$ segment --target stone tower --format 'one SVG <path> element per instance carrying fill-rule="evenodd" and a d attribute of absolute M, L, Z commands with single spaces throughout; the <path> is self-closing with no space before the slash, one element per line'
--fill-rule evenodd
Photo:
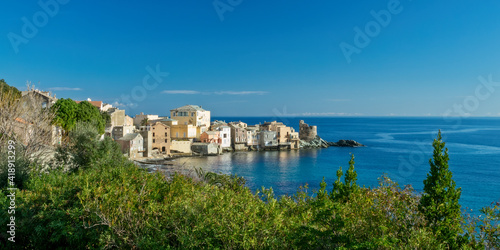
<path fill-rule="evenodd" d="M 316 138 L 317 134 L 317 126 L 310 126 L 307 124 L 302 120 L 300 120 L 299 125 L 299 139 L 302 140 L 306 141 L 310 141 Z"/>

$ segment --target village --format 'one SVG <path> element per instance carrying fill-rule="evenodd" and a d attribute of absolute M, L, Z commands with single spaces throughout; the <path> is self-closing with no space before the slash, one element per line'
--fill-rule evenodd
<path fill-rule="evenodd" d="M 300 148 L 300 140 L 308 140 L 316 138 L 317 132 L 316 126 L 310 126 L 301 121 L 300 133 L 280 122 L 275 121 L 252 125 L 239 121 L 228 122 L 215 120 L 211 122 L 211 112 L 197 105 L 186 105 L 181 107 L 170 110 L 170 117 L 161 117 L 157 115 L 140 113 L 133 118 L 126 115 L 124 111 L 116 108 L 111 108 L 107 110 L 111 117 L 111 122 L 106 129 L 106 135 L 111 137 L 122 146 L 122 151 L 133 160 L 152 158 L 166 158 L 179 156 L 202 155 L 218 155 L 224 152 L 241 151 L 274 150 L 296 150 Z M 90 102 L 100 106 L 100 102 Z"/>
<path fill-rule="evenodd" d="M 126 114 L 124 110 L 103 102 L 88 99 L 86 100 L 101 112 L 106 112 L 111 119 L 106 125 L 105 132 L 102 137 L 106 136 L 110 137 L 120 145 L 123 153 L 132 160 L 163 159 L 175 157 L 199 155 L 218 155 L 224 152 L 241 151 L 282 150 L 297 150 L 315 140 L 320 140 L 317 134 L 317 127 L 309 125 L 300 120 L 300 128 L 299 132 L 281 122 L 275 121 L 251 125 L 238 121 L 224 122 L 226 121 L 211 120 L 211 112 L 198 105 L 186 105 L 170 110 L 170 117 L 162 117 L 158 115 L 141 113 L 132 117 Z M 42 100 L 42 107 L 50 107 L 58 100 L 52 93 L 33 89 L 29 91 L 23 91 L 23 95 L 31 94 Z M 61 129 L 54 125 L 53 132 L 53 144 L 59 144 L 61 139 Z M 312 147 L 328 147 L 325 141 L 324 145 L 319 144 Z"/>

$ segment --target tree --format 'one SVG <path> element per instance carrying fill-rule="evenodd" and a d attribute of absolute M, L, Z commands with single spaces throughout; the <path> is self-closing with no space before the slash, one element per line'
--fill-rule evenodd
<path fill-rule="evenodd" d="M 424 192 L 420 200 L 419 209 L 425 216 L 431 228 L 438 238 L 438 239 L 452 248 L 457 248 L 459 244 L 457 238 L 461 232 L 461 208 L 459 202 L 461 194 L 461 188 L 456 188 L 456 183 L 452 178 L 452 174 L 447 163 L 449 159 L 447 147 L 445 150 L 445 144 L 442 140 L 441 131 L 439 131 L 437 138 L 433 142 L 433 159 L 429 160 L 430 166 L 430 170 L 424 183 Z"/>
<path fill-rule="evenodd" d="M 99 110 L 87 101 L 83 101 L 78 104 L 74 101 L 68 98 L 69 99 L 59 99 L 52 107 L 53 112 L 54 110 L 56 116 L 53 123 L 61 127 L 65 130 L 67 134 L 74 128 L 77 122 L 81 122 L 90 123 L 97 128 L 98 132 L 101 134 L 105 133 L 106 120 L 105 116 L 101 114 Z"/>
<path fill-rule="evenodd" d="M 66 99 L 62 98 L 57 101 L 51 108 L 54 113 L 55 111 L 55 117 L 53 123 L 59 126 L 65 130 L 66 134 L 76 125 L 77 117 L 77 113 L 78 105 L 74 101 L 70 99 Z"/>
<path fill-rule="evenodd" d="M 360 187 L 356 184 L 357 178 L 357 174 L 354 168 L 355 161 L 354 160 L 354 155 L 351 155 L 351 158 L 349 162 L 349 168 L 346 173 L 344 179 L 344 183 L 341 182 L 341 178 L 343 174 L 341 166 L 337 172 L 337 179 L 334 183 L 334 186 L 330 197 L 334 200 L 340 200 L 344 201 L 348 199 L 351 193 L 356 192 Z"/>
<path fill-rule="evenodd" d="M 146 126 L 148 123 L 149 119 L 148 118 L 144 118 L 141 122 L 141 126 Z"/>
<path fill-rule="evenodd" d="M 99 133 L 99 134 L 103 134 L 105 131 L 106 122 L 98 109 L 89 102 L 87 101 L 83 101 L 78 104 L 78 106 L 76 114 L 76 121 L 79 122 L 84 122 L 93 124 L 97 129 Z"/>

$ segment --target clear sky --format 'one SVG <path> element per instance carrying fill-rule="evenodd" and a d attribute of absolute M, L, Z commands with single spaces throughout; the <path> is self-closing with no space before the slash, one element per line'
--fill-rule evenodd
<path fill-rule="evenodd" d="M 0 25 L 0 76 L 9 84 L 23 89 L 27 80 L 42 90 L 51 90 L 60 98 L 101 100 L 122 105 L 131 116 L 141 112 L 164 115 L 172 108 L 188 104 L 198 104 L 211 111 L 213 116 L 341 115 L 372 116 L 440 116 L 445 113 L 452 115 L 500 116 L 500 82 L 500 53 L 500 2 L 496 0 L 472 1 L 389 0 L 385 1 L 334 1 L 328 0 L 306 1 L 281 0 L 269 1 L 229 0 L 214 0 L 152 1 L 94 1 L 42 0 L 38 1 L 1 1 L 2 21 Z"/>

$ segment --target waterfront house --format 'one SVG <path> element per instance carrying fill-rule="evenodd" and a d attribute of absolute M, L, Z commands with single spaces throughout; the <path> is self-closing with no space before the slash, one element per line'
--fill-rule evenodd
<path fill-rule="evenodd" d="M 221 126 L 214 129 L 219 132 L 219 136 L 221 140 L 221 142 L 220 144 L 222 148 L 231 148 L 231 128 L 228 126 Z"/>
<path fill-rule="evenodd" d="M 200 137 L 200 141 L 203 143 L 214 143 L 221 144 L 221 139 L 219 136 L 219 131 L 207 131 L 203 133 L 202 134 Z"/>
<path fill-rule="evenodd" d="M 161 153 L 163 154 L 170 155 L 171 145 L 171 127 L 170 127 L 166 125 L 161 122 L 157 122 L 151 126 L 152 138 L 152 148 L 153 150 L 157 150 Z"/>
<path fill-rule="evenodd" d="M 299 133 L 297 132 L 291 132 L 290 136 L 291 148 L 292 149 L 299 149 L 300 141 L 299 137 Z"/>
<path fill-rule="evenodd" d="M 143 144 L 143 137 L 138 133 L 129 133 L 122 137 L 117 140 L 116 141 L 120 144 L 122 151 L 122 153 L 126 154 L 130 159 L 135 159 L 143 157 L 143 151 L 144 153 Z"/>
<path fill-rule="evenodd" d="M 276 131 L 271 131 L 263 130 L 265 131 L 260 131 L 259 136 L 259 144 L 260 148 L 264 149 L 274 147 L 278 147 L 278 144 Z"/>
<path fill-rule="evenodd" d="M 247 133 L 246 129 L 247 125 L 248 124 L 239 122 L 240 123 L 234 123 L 232 122 L 228 124 L 231 129 L 231 143 L 234 150 L 242 150 L 246 149 L 247 139 Z"/>
<path fill-rule="evenodd" d="M 250 147 L 257 147 L 259 144 L 259 128 L 254 126 L 248 126 L 246 129 L 246 138 L 247 140 L 246 145 Z"/>

